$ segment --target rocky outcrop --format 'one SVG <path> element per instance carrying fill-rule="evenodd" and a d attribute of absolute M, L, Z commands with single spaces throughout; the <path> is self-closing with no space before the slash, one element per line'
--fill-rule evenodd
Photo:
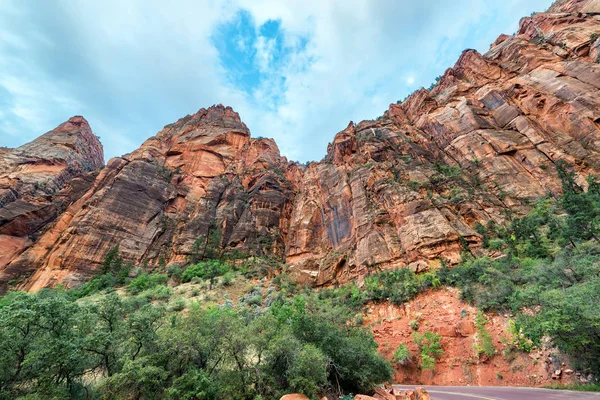
<path fill-rule="evenodd" d="M 529 353 L 520 352 L 506 339 L 514 336 L 514 322 L 509 315 L 489 315 L 485 329 L 490 334 L 495 352 L 491 357 L 478 353 L 477 348 L 479 341 L 475 320 L 479 311 L 474 307 L 462 301 L 458 290 L 453 288 L 446 288 L 438 290 L 425 292 L 408 302 L 400 306 L 387 303 L 369 305 L 366 311 L 364 325 L 370 327 L 378 344 L 380 353 L 394 364 L 396 371 L 393 381 L 399 384 L 442 385 L 459 386 L 535 386 L 540 387 L 550 385 L 562 376 L 564 384 L 575 383 L 577 378 L 574 373 L 568 374 L 570 360 L 545 341 Z M 413 337 L 414 332 L 423 333 L 429 331 L 439 335 L 443 353 L 436 359 L 433 371 L 426 371 L 419 367 L 420 359 L 420 351 Z M 406 345 L 412 357 L 404 363 L 393 362 L 394 352 L 401 345 Z"/>
<path fill-rule="evenodd" d="M 373 397 L 359 394 L 354 397 L 354 400 L 430 400 L 430 397 L 428 393 L 425 389 L 418 387 L 413 390 L 405 390 L 405 391 L 394 388 L 388 385 L 384 387 L 379 387 L 375 389 L 375 393 Z"/>
<path fill-rule="evenodd" d="M 208 251 L 208 245 L 215 247 L 212 251 L 227 251 L 243 258 L 246 254 L 283 256 L 283 236 L 287 230 L 283 217 L 291 212 L 291 201 L 294 193 L 292 184 L 285 175 L 294 175 L 294 168 L 281 156 L 275 143 L 268 139 L 251 139 L 247 128 L 231 108 L 219 105 L 186 117 L 166 127 L 154 137 L 147 140 L 137 151 L 119 158 L 112 159 L 97 177 L 90 189 L 66 210 L 52 227 L 30 248 L 12 260 L 3 273 L 2 280 L 12 279 L 35 265 L 37 270 L 22 287 L 31 290 L 58 284 L 73 286 L 88 279 L 98 272 L 106 252 L 118 244 L 123 257 L 137 265 L 156 266 L 167 263 L 186 263 Z"/>
<path fill-rule="evenodd" d="M 504 222 L 506 209 L 522 214 L 533 199 L 561 192 L 553 164 L 562 159 L 575 165 L 582 185 L 586 174 L 597 173 L 599 167 L 600 75 L 598 56 L 600 17 L 596 15 L 598 1 L 567 1 L 556 5 L 548 12 L 522 19 L 517 35 L 500 37 L 484 56 L 470 49 L 464 52 L 453 68 L 447 70 L 433 90 L 420 89 L 400 104 L 393 104 L 380 120 L 351 124 L 336 136 L 323 163 L 313 164 L 305 174 L 292 215 L 287 257 L 298 280 L 318 285 L 347 281 L 364 275 L 374 268 L 408 267 L 418 271 L 437 265 L 442 258 L 452 263 L 459 260 L 461 248 L 467 245 L 473 253 L 479 251 L 480 236 L 473 229 L 475 222 Z"/>
<path fill-rule="evenodd" d="M 597 0 L 567 0 L 558 2 L 547 12 L 522 19 L 517 34 L 500 36 L 485 55 L 467 49 L 431 91 L 420 89 L 402 102 L 391 105 L 379 120 L 351 123 L 334 138 L 323 161 L 304 166 L 284 159 L 271 139 L 253 139 L 235 111 L 219 104 L 170 124 L 134 152 L 112 160 L 99 175 L 72 179 L 61 195 L 70 206 L 57 218 L 58 212 L 41 208 L 40 204 L 19 205 L 16 215 L 7 205 L 0 210 L 12 223 L 11 232 L 0 245 L 0 281 L 5 283 L 34 272 L 20 287 L 31 290 L 59 284 L 74 286 L 96 274 L 107 251 L 118 244 L 123 257 L 137 265 L 152 268 L 168 264 L 187 264 L 213 251 L 236 258 L 254 255 L 287 262 L 296 281 L 313 286 L 331 285 L 361 278 L 374 270 L 404 266 L 420 272 L 445 262 L 458 263 L 462 250 L 482 254 L 476 223 L 504 223 L 507 210 L 518 215 L 528 211 L 532 200 L 561 191 L 554 166 L 559 159 L 575 164 L 580 182 L 600 169 L 600 39 L 600 12 Z M 16 203 L 32 187 L 5 180 L 0 193 L 0 204 Z M 45 188 L 57 190 L 78 173 L 98 166 L 79 162 L 80 168 L 68 174 L 58 173 Z M 33 146 L 20 152 L 22 157 L 40 154 Z M 0 159 L 5 160 L 17 150 L 1 150 Z M 29 234 L 41 226 L 48 226 L 43 236 Z M 0 171 L 10 170 L 10 162 L 0 160 Z"/>
<path fill-rule="evenodd" d="M 600 14 L 600 1 L 596 0 L 558 0 L 549 8 L 548 12 L 555 13 L 561 12 L 570 13 Z"/>
<path fill-rule="evenodd" d="M 40 237 L 43 229 L 80 196 L 87 191 L 93 182 L 98 169 L 104 165 L 102 144 L 92 132 L 88 123 L 83 117 L 76 116 L 33 141 L 15 149 L 1 149 L 0 154 L 0 271 L 4 268 Z M 24 279 L 22 271 L 10 278 Z M 36 266 L 28 266 L 27 271 L 33 270 Z"/>

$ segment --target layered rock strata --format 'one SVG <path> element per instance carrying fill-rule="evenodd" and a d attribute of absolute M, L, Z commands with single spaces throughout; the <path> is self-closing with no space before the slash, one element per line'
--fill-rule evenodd
<path fill-rule="evenodd" d="M 475 223 L 504 223 L 508 212 L 519 215 L 528 211 L 535 199 L 561 192 L 554 164 L 561 159 L 574 165 L 580 182 L 600 168 L 600 3 L 595 0 L 567 0 L 557 2 L 546 12 L 522 19 L 517 34 L 500 36 L 485 55 L 467 49 L 431 91 L 423 89 L 392 106 L 377 120 L 352 123 L 334 137 L 323 160 L 306 166 L 284 159 L 271 139 L 254 139 L 233 109 L 219 105 L 203 110 L 169 125 L 131 154 L 110 160 L 101 173 L 84 174 L 101 166 L 101 149 L 85 123 L 83 140 L 65 143 L 43 137 L 17 150 L 0 150 L 0 283 L 32 290 L 60 284 L 74 286 L 98 273 L 106 251 L 118 244 L 122 255 L 134 264 L 151 268 L 161 265 L 190 263 L 210 250 L 236 258 L 254 255 L 286 261 L 296 281 L 313 286 L 332 285 L 358 279 L 376 270 L 399 267 L 423 271 L 445 262 L 457 263 L 463 250 L 483 255 Z M 79 116 L 66 123 L 70 128 L 85 122 Z M 23 161 L 29 159 L 64 161 L 48 163 Z"/>

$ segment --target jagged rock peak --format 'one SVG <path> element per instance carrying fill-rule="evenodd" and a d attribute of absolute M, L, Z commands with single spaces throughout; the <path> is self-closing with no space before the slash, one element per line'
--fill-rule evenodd
<path fill-rule="evenodd" d="M 353 123 L 336 135 L 323 162 L 311 163 L 309 169 L 286 161 L 272 139 L 253 139 L 233 108 L 220 105 L 201 110 L 166 127 L 131 154 L 114 160 L 93 180 L 75 180 L 51 200 L 47 185 L 42 185 L 43 196 L 37 196 L 40 171 L 50 176 L 55 164 L 32 165 L 29 157 L 21 156 L 20 180 L 28 173 L 29 186 L 13 180 L 13 169 L 0 167 L 6 174 L 4 202 L 15 202 L 0 236 L 0 293 L 12 281 L 24 282 L 18 288 L 33 290 L 63 284 L 72 288 L 99 273 L 105 253 L 119 243 L 122 257 L 138 266 L 185 265 L 195 259 L 195 243 L 218 229 L 220 252 L 276 256 L 289 265 L 290 277 L 299 283 L 317 286 L 333 285 L 361 279 L 375 269 L 407 267 L 419 272 L 447 263 L 459 263 L 466 245 L 474 255 L 487 254 L 475 225 L 504 224 L 508 210 L 514 215 L 525 215 L 536 199 L 562 190 L 554 165 L 560 159 L 576 166 L 577 179 L 584 184 L 586 175 L 600 173 L 600 94 L 600 18 L 592 13 L 562 12 L 538 13 L 522 20 L 520 30 L 513 36 L 502 35 L 484 55 L 468 49 L 431 90 L 420 89 L 399 104 L 393 104 L 382 118 Z M 557 2 L 558 11 L 595 7 L 598 1 Z M 44 209 L 16 202 L 14 192 L 30 194 Z M 67 210 L 46 210 L 61 199 Z M 84 129 L 69 122 L 70 129 Z"/>
<path fill-rule="evenodd" d="M 600 0 L 557 0 L 548 10 L 548 12 L 555 13 L 561 12 L 576 13 L 600 13 Z"/>
<path fill-rule="evenodd" d="M 229 106 L 225 106 L 221 104 L 217 104 L 207 108 L 201 108 L 199 111 L 192 115 L 188 115 L 180 119 L 175 123 L 165 126 L 165 130 L 171 131 L 184 129 L 187 131 L 198 127 L 207 126 L 222 128 L 239 131 L 249 136 L 250 133 L 246 125 L 242 122 L 238 113 Z"/>
<path fill-rule="evenodd" d="M 79 172 L 89 172 L 100 168 L 104 166 L 104 158 L 103 147 L 99 139 L 93 132 L 87 120 L 81 116 L 74 116 L 51 131 L 47 132 L 34 140 L 15 149 L 11 152 L 13 156 L 24 157 L 56 162 L 64 161 L 68 164 L 76 163 L 75 169 Z"/>
<path fill-rule="evenodd" d="M 43 228 L 52 221 L 74 201 L 83 195 L 94 181 L 96 171 L 103 167 L 104 163 L 103 149 L 98 137 L 94 135 L 87 121 L 81 116 L 74 116 L 54 129 L 42 135 L 31 142 L 14 149 L 0 149 L 0 269 L 7 265 L 13 258 L 31 246 L 32 241 L 38 238 Z"/>

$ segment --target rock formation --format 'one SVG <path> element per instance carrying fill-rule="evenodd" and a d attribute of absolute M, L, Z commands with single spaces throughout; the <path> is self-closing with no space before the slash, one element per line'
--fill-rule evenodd
<path fill-rule="evenodd" d="M 500 36 L 485 55 L 467 49 L 431 91 L 421 89 L 399 104 L 392 104 L 380 119 L 352 124 L 336 135 L 323 160 L 306 166 L 284 159 L 271 139 L 253 139 L 233 109 L 218 104 L 167 126 L 132 153 L 109 161 L 101 173 L 84 174 L 101 166 L 101 148 L 80 116 L 18 150 L 0 150 L 0 283 L 32 290 L 59 284 L 74 286 L 96 274 L 107 251 L 118 244 L 123 257 L 137 265 L 185 264 L 207 252 L 209 245 L 233 257 L 256 255 L 284 259 L 297 282 L 317 286 L 341 283 L 360 278 L 373 270 L 400 267 L 421 271 L 446 262 L 457 263 L 463 250 L 481 253 L 480 236 L 474 228 L 477 222 L 504 223 L 507 212 L 526 213 L 534 199 L 560 192 L 554 164 L 561 159 L 573 164 L 583 185 L 586 175 L 600 171 L 600 2 L 596 0 L 563 0 L 544 12 L 522 19 L 517 34 Z M 79 126 L 77 141 L 52 139 Z"/>
<path fill-rule="evenodd" d="M 36 272 L 23 287 L 33 290 L 62 283 L 71 286 L 90 278 L 97 272 L 107 251 L 118 244 L 123 257 L 140 265 L 145 262 L 152 266 L 162 262 L 185 263 L 197 253 L 203 252 L 206 240 L 213 232 L 228 249 L 239 248 L 256 252 L 283 252 L 282 217 L 290 213 L 293 186 L 283 173 L 293 175 L 294 170 L 280 154 L 275 143 L 267 139 L 250 139 L 249 131 L 233 110 L 219 105 L 184 118 L 166 127 L 154 137 L 147 140 L 137 151 L 119 158 L 112 159 L 96 178 L 91 188 L 64 212 L 39 240 L 10 262 L 3 274 L 3 280 L 14 279 L 30 266 L 36 266 Z"/>
<path fill-rule="evenodd" d="M 84 117 L 76 116 L 33 141 L 16 149 L 1 149 L 0 154 L 0 270 L 4 270 L 6 266 L 41 237 L 44 229 L 92 186 L 98 170 L 104 163 L 103 149 L 99 140 L 92 132 Z M 36 269 L 38 265 L 24 265 L 11 275 L 5 270 L 7 282 L 11 279 L 17 279 L 17 283 L 27 278 L 27 274 Z"/>

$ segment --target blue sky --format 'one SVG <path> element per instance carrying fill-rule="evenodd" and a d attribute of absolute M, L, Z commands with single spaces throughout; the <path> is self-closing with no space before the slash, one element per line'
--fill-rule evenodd
<path fill-rule="evenodd" d="M 483 53 L 500 33 L 515 33 L 520 17 L 549 8 L 552 0 L 465 0 L 459 3 L 442 0 L 263 0 L 179 0 L 167 3 L 163 0 L 43 1 L 6 0 L 0 3 L 0 146 L 16 147 L 53 128 L 73 115 L 84 115 L 104 143 L 106 159 L 130 152 L 166 125 L 201 108 L 220 103 L 233 106 L 251 130 L 253 136 L 275 137 L 283 155 L 298 161 L 318 160 L 324 156 L 328 142 L 352 120 L 372 119 L 382 114 L 390 104 L 423 86 L 427 86 L 448 67 L 453 65 L 463 49 L 472 47 Z"/>

